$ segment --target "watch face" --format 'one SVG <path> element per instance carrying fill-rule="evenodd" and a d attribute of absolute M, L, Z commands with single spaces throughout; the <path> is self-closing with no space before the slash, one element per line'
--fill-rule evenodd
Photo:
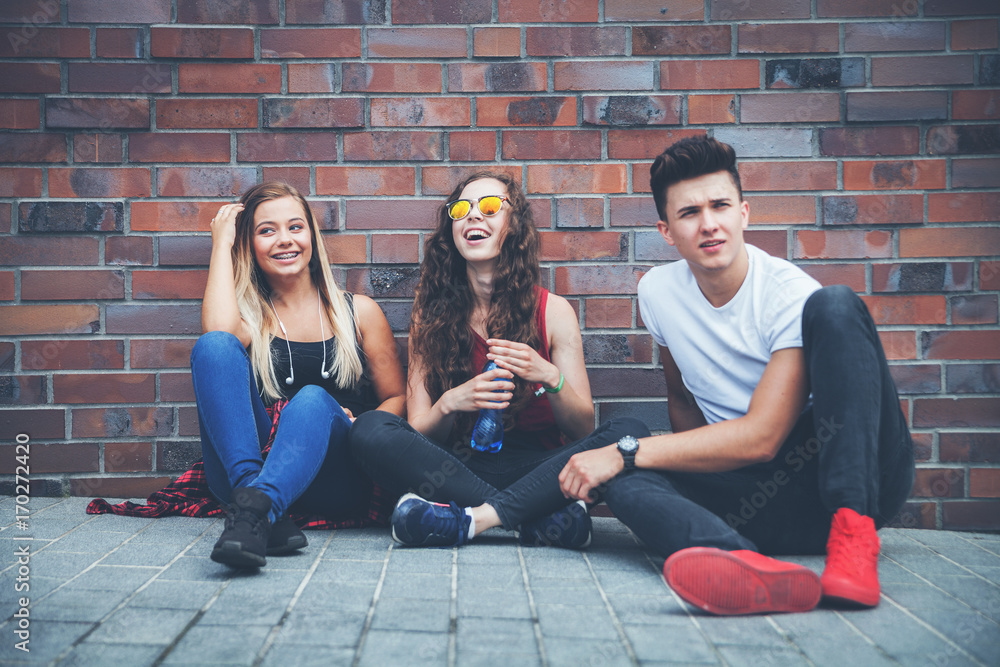
<path fill-rule="evenodd" d="M 627 453 L 634 453 L 638 448 L 639 444 L 637 439 L 631 436 L 626 436 L 619 440 L 617 445 L 620 450 Z"/>

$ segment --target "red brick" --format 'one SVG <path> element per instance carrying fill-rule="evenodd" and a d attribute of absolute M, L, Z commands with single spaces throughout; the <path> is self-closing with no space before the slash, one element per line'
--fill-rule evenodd
<path fill-rule="evenodd" d="M 643 266 L 604 265 L 600 266 L 555 266 L 555 291 L 560 294 L 635 294 L 638 281 L 649 268 Z"/>
<path fill-rule="evenodd" d="M 956 21 L 951 22 L 951 49 L 956 50 L 985 50 L 998 49 L 998 21 L 994 19 L 986 19 L 981 18 L 972 20 Z"/>
<path fill-rule="evenodd" d="M 608 131 L 608 158 L 613 159 L 653 159 L 669 146 L 679 140 L 687 137 L 705 135 L 705 130 L 680 130 L 656 128 L 647 129 L 612 129 Z M 645 181 L 649 178 L 647 170 Z"/>
<path fill-rule="evenodd" d="M 950 299 L 951 304 L 952 324 L 959 325 L 984 324 L 996 324 L 998 320 L 998 304 L 996 295 L 970 295 L 968 296 L 957 296 Z"/>
<path fill-rule="evenodd" d="M 367 53 L 369 58 L 465 58 L 467 54 L 467 34 L 465 28 L 368 28 L 367 33 Z"/>
<path fill-rule="evenodd" d="M 548 22 L 568 23 L 575 22 L 596 23 L 599 17 L 598 0 L 578 0 L 574 2 L 538 2 L 534 0 L 498 0 L 499 22 L 504 23 L 525 23 Z"/>
<path fill-rule="evenodd" d="M 415 195 L 415 169 L 411 167 L 351 167 L 316 167 L 316 193 L 322 195 L 372 196 Z"/>
<path fill-rule="evenodd" d="M 207 278 L 207 271 L 199 270 L 166 270 L 162 271 L 132 271 L 132 295 L 134 299 L 201 299 L 204 295 Z M 133 368 L 136 362 L 133 357 Z"/>
<path fill-rule="evenodd" d="M 334 231 L 340 229 L 340 203 L 336 200 L 321 200 L 313 198 L 310 202 L 310 207 L 314 217 L 320 229 L 324 231 Z"/>
<path fill-rule="evenodd" d="M 870 224 L 874 225 L 916 223 L 923 222 L 923 196 L 916 194 L 911 195 L 874 195 L 826 196 L 822 197 L 823 225 L 854 224 Z"/>
<path fill-rule="evenodd" d="M 98 261 L 98 242 L 97 238 L 65 237 L 54 237 L 46 235 L 37 237 L 16 236 L 18 237 L 0 236 L 0 266 L 10 266 L 51 265 L 60 266 L 83 265 L 96 265 Z"/>
<path fill-rule="evenodd" d="M 249 29 L 225 28 L 196 28 L 152 27 L 150 31 L 150 40 L 151 54 L 153 58 L 237 58 L 246 59 L 253 58 L 254 50 L 253 30 Z"/>
<path fill-rule="evenodd" d="M 996 501 L 971 501 L 957 500 L 942 502 L 942 528 L 946 530 L 987 531 L 995 531 L 1000 530 L 1000 523 L 997 519 L 999 507 Z"/>
<path fill-rule="evenodd" d="M 291 29 L 263 29 L 260 34 L 261 58 L 356 58 L 361 56 L 361 30 L 357 28 L 293 28 Z"/>
<path fill-rule="evenodd" d="M 187 201 L 177 202 L 140 201 L 131 203 L 131 231 L 209 231 L 211 219 L 220 207 L 220 202 L 199 202 Z"/>
<path fill-rule="evenodd" d="M 449 133 L 449 159 L 455 161 L 491 161 L 495 159 L 497 151 L 497 137 L 495 131 L 454 131 Z"/>
<path fill-rule="evenodd" d="M 165 133 L 142 133 L 129 135 L 129 161 L 134 162 L 151 162 L 160 163 L 183 162 L 230 162 L 230 135 L 222 133 Z"/>
<path fill-rule="evenodd" d="M 835 161 L 756 162 L 744 162 L 739 165 L 742 188 L 746 191 L 801 190 L 820 190 L 837 189 L 837 165 Z"/>
<path fill-rule="evenodd" d="M 435 97 L 431 98 L 374 98 L 370 100 L 370 122 L 372 127 L 428 127 L 451 126 L 468 127 L 471 123 L 471 103 L 468 98 L 454 97 Z"/>
<path fill-rule="evenodd" d="M 442 69 L 440 64 L 424 63 L 343 63 L 343 83 L 342 88 L 344 92 L 438 93 L 442 91 Z M 452 65 L 453 68 L 460 65 Z"/>
<path fill-rule="evenodd" d="M 704 4 L 699 0 L 679 0 L 671 3 L 667 7 L 659 0 L 605 0 L 605 21 L 626 21 L 630 22 L 645 21 L 661 22 L 665 20 L 674 21 L 701 21 L 704 17 Z"/>
<path fill-rule="evenodd" d="M 124 368 L 124 345 L 122 340 L 103 339 L 99 340 L 21 340 L 21 367 L 25 370 L 99 370 Z"/>
<path fill-rule="evenodd" d="M 474 173 L 484 170 L 483 166 L 475 165 L 474 166 L 422 167 L 422 187 L 421 194 L 428 195 L 435 195 L 443 197 L 450 194 L 457 184 Z M 506 174 L 519 183 L 521 182 L 522 170 L 521 166 L 507 165 L 489 165 L 488 170 Z M 443 204 L 443 199 L 438 203 Z"/>
<path fill-rule="evenodd" d="M 1000 469 L 976 469 L 974 468 L 969 471 L 970 476 L 969 481 L 969 497 L 976 498 L 996 498 L 1000 497 Z"/>
<path fill-rule="evenodd" d="M 49 195 L 53 197 L 149 197 L 151 193 L 150 170 L 145 168 L 89 168 L 85 169 L 65 168 L 49 168 Z"/>
<path fill-rule="evenodd" d="M 915 428 L 937 428 L 942 427 L 953 428 L 972 427 L 995 428 L 1000 427 L 1000 398 L 968 398 L 952 399 L 944 398 L 942 399 L 914 399 L 913 424 Z"/>
<path fill-rule="evenodd" d="M 15 363 L 15 345 L 11 342 L 7 342 L 3 343 L 0 343 L 0 370 L 4 371 L 13 372 Z M 13 290 L 13 283 L 11 286 L 11 290 Z"/>
<path fill-rule="evenodd" d="M 499 92 L 544 91 L 547 87 L 547 70 L 544 63 L 520 62 L 497 62 L 493 63 L 456 63 L 448 66 L 448 87 L 450 92 Z"/>
<path fill-rule="evenodd" d="M 414 264 L 419 262 L 419 234 L 372 234 L 372 261 L 376 263 L 397 264 Z"/>
<path fill-rule="evenodd" d="M 190 366 L 190 359 L 191 351 L 195 343 L 195 339 L 182 339 L 162 340 L 147 339 L 143 340 L 132 340 L 130 350 L 130 361 L 132 369 L 141 368 L 186 368 Z"/>
<path fill-rule="evenodd" d="M 337 160 L 337 136 L 333 133 L 295 132 L 263 133 L 241 133 L 237 135 L 237 161 L 242 162 L 257 163 L 283 161 L 328 161 L 333 162 Z"/>
<path fill-rule="evenodd" d="M 0 41 L 0 58 L 89 58 L 91 54 L 90 49 L 90 30 L 85 28 L 32 27 L 29 33 L 33 36 L 29 39 L 25 39 L 23 33 L 25 29 L 20 31 L 8 29 L 4 39 Z"/>
<path fill-rule="evenodd" d="M 962 363 L 946 364 L 947 382 L 947 389 L 948 393 L 965 394 L 974 394 L 995 393 L 1000 391 L 1000 363 Z M 992 298 L 995 306 L 997 298 L 993 295 L 989 295 L 985 298 Z"/>
<path fill-rule="evenodd" d="M 963 55 L 961 56 L 881 57 L 872 59 L 871 70 L 872 86 L 907 86 L 973 84 L 973 55 Z"/>
<path fill-rule="evenodd" d="M 911 331 L 880 331 L 879 334 L 887 359 L 892 360 L 905 360 L 916 359 L 916 341 L 915 332 Z"/>
<path fill-rule="evenodd" d="M 961 498 L 965 496 L 964 472 L 960 469 L 952 468 L 917 468 L 913 488 L 911 492 L 911 497 L 938 498 Z"/>
<path fill-rule="evenodd" d="M 149 101 L 144 99 L 71 98 L 55 98 L 47 100 L 45 118 L 47 128 L 100 128 L 104 130 L 114 128 L 149 129 Z"/>
<path fill-rule="evenodd" d="M 15 276 L 13 271 L 0 271 L 0 301 L 13 301 L 15 297 Z M 3 358 L 3 352 L 0 350 L 0 358 Z M 0 364 L 0 369 L 2 369 L 2 364 Z"/>
<path fill-rule="evenodd" d="M 478 97 L 477 102 L 477 125 L 481 127 L 488 126 L 576 126 L 577 104 L 575 97 Z"/>
<path fill-rule="evenodd" d="M 40 233 L 73 232 L 109 232 L 122 231 L 124 213 L 123 204 L 119 202 L 83 202 L 44 200 L 33 202 L 22 202 L 18 208 L 18 228 L 21 232 Z"/>
<path fill-rule="evenodd" d="M 333 99 L 313 98 L 297 98 L 281 97 L 264 100 L 262 127 L 275 128 L 319 127 L 328 129 L 364 127 L 364 103 L 362 98 L 337 98 Z"/>
<path fill-rule="evenodd" d="M 68 18 L 71 23 L 137 23 L 141 24 L 158 23 L 165 23 L 170 22 L 171 0 L 68 0 Z M 36 1 L 35 6 L 39 6 Z"/>
<path fill-rule="evenodd" d="M 115 134 L 86 133 L 73 135 L 73 162 L 78 163 L 123 163 L 123 141 L 121 135 Z"/>
<path fill-rule="evenodd" d="M 892 233 L 884 231 L 824 231 L 803 230 L 795 232 L 795 243 L 794 258 L 799 259 L 814 259 L 888 257 L 892 257 Z"/>
<path fill-rule="evenodd" d="M 0 128 L 7 129 L 15 129 L 38 130 L 40 126 L 40 108 L 38 99 L 9 99 L 0 101 Z"/>
<path fill-rule="evenodd" d="M 108 304 L 106 308 L 105 326 L 107 333 L 118 334 L 182 334 L 195 335 L 201 333 L 200 305 L 142 305 Z"/>
<path fill-rule="evenodd" d="M 179 93 L 240 93 L 257 94 L 281 92 L 281 66 L 277 64 L 252 63 L 248 64 L 234 63 L 183 63 L 178 65 Z"/>
<path fill-rule="evenodd" d="M 45 444 L 31 443 L 31 474 L 43 473 L 66 472 L 72 473 L 83 472 L 97 472 L 99 468 L 99 443 Z M 2 472 L 15 473 L 12 464 L 10 469 Z M 11 456 L 7 459 L 13 463 L 15 457 Z"/>
<path fill-rule="evenodd" d="M 925 51 L 943 51 L 945 47 L 946 33 L 946 26 L 944 22 L 923 21 L 881 21 L 872 23 L 852 22 L 845 23 L 845 52 L 856 52 Z"/>
<path fill-rule="evenodd" d="M 904 324 L 945 324 L 947 320 L 947 309 L 945 297 L 941 296 L 862 296 L 877 325 Z"/>
<path fill-rule="evenodd" d="M 555 206 L 555 223 L 557 228 L 601 228 L 604 224 L 604 199 L 600 197 L 575 197 L 557 199 Z"/>
<path fill-rule="evenodd" d="M 768 195 L 764 196 L 745 196 L 750 206 L 750 226 L 761 224 L 816 224 L 816 213 L 815 198 L 811 196 L 781 196 Z"/>
<path fill-rule="evenodd" d="M 838 93 L 791 92 L 787 93 L 746 94 L 740 95 L 741 103 L 740 118 L 743 123 L 826 122 L 835 122 L 840 120 L 840 97 Z"/>
<path fill-rule="evenodd" d="M 351 161 L 368 161 L 375 160 L 406 161 L 441 160 L 444 156 L 444 134 L 440 132 L 380 132 L 345 133 L 343 138 L 344 144 L 344 159 Z"/>
<path fill-rule="evenodd" d="M 940 433 L 939 455 L 940 461 L 995 463 L 1000 463 L 1000 433 L 985 433 L 972 432 L 968 433 Z"/>
<path fill-rule="evenodd" d="M 60 439 L 65 437 L 65 409 L 29 409 L 19 408 L 15 410 L 0 410 L 0 439 L 10 441 L 14 440 L 17 434 L 25 433 L 34 441 L 45 439 Z"/>
<path fill-rule="evenodd" d="M 849 17 L 853 18 L 876 17 L 892 17 L 915 16 L 919 9 L 919 5 L 908 3 L 901 3 L 897 0 L 817 0 L 817 12 L 819 17 Z"/>
<path fill-rule="evenodd" d="M 738 31 L 738 53 L 821 53 L 828 52 L 835 53 L 839 51 L 839 31 L 837 23 L 809 23 L 803 24 L 770 23 L 766 24 L 740 24 Z"/>
<path fill-rule="evenodd" d="M 521 53 L 521 32 L 520 28 L 478 27 L 473 29 L 473 57 L 519 57 Z"/>
<path fill-rule="evenodd" d="M 491 0 L 441 0 L 431 3 L 420 0 L 396 0 L 392 7 L 392 20 L 394 24 L 456 24 L 489 23 L 491 18 Z"/>
<path fill-rule="evenodd" d="M 502 132 L 502 159 L 533 160 L 542 159 L 599 161 L 601 157 L 601 136 L 598 130 L 565 130 L 543 131 L 526 130 Z"/>
<path fill-rule="evenodd" d="M 603 57 L 626 55 L 626 29 L 622 27 L 530 27 L 526 27 L 526 52 L 528 56 L 566 57 L 570 56 L 585 57 L 599 54 Z"/>
<path fill-rule="evenodd" d="M 98 58 L 118 58 L 122 59 L 135 58 L 142 58 L 144 54 L 144 35 L 142 30 L 138 28 L 96 28 L 96 54 Z"/>
<path fill-rule="evenodd" d="M 210 0 L 178 0 L 177 7 L 177 23 L 239 24 L 275 24 L 279 23 L 278 0 L 243 0 L 242 2 Z"/>
<path fill-rule="evenodd" d="M 972 290 L 973 264 L 964 262 L 913 262 L 905 263 L 876 264 L 872 266 L 872 292 L 944 292 L 967 291 Z"/>
<path fill-rule="evenodd" d="M 710 19 L 715 20 L 727 21 L 736 20 L 782 19 L 796 19 L 811 18 L 811 0 L 755 0 L 751 3 L 744 0 L 714 0 L 711 4 Z"/>
<path fill-rule="evenodd" d="M 143 472 L 152 470 L 152 443 L 135 442 L 131 443 L 109 442 L 104 444 L 104 471 L 109 472 Z"/>
<path fill-rule="evenodd" d="M 585 325 L 587 329 L 604 328 L 632 328 L 632 300 L 627 298 L 591 298 L 585 300 L 586 308 Z"/>
<path fill-rule="evenodd" d="M 959 120 L 981 120 L 1000 119 L 1000 90 L 957 90 L 952 92 L 952 118 Z"/>
<path fill-rule="evenodd" d="M 161 372 L 159 375 L 160 381 L 159 400 L 167 402 L 195 402 L 195 397 L 190 373 L 169 373 Z"/>
<path fill-rule="evenodd" d="M 0 168 L 0 197 L 40 197 L 42 189 L 42 170 L 37 168 Z"/>
<path fill-rule="evenodd" d="M 993 291 L 1000 290 L 1000 262 L 996 261 L 981 261 L 979 269 L 979 284 L 981 290 L 989 290 Z"/>
<path fill-rule="evenodd" d="M 386 3 L 382 0 L 362 0 L 358 2 L 342 2 L 338 0 L 286 0 L 285 5 L 286 15 L 285 19 L 288 24 L 328 24 L 332 25 L 367 24 L 381 24 L 386 22 Z"/>
<path fill-rule="evenodd" d="M 161 167 L 158 172 L 158 186 L 157 195 L 162 196 L 197 196 L 220 197 L 237 197 L 257 183 L 256 169 L 252 167 L 233 168 L 211 167 Z"/>
<path fill-rule="evenodd" d="M 924 359 L 959 359 L 963 360 L 980 359 L 997 359 L 997 350 L 1000 350 L 1000 331 L 994 330 L 947 330 L 943 331 L 926 331 L 922 333 L 921 345 Z"/>
<path fill-rule="evenodd" d="M 118 477 L 76 478 L 70 479 L 70 495 L 76 497 L 125 498 L 145 498 L 173 481 L 171 477 L 162 476 L 154 477 Z"/>
<path fill-rule="evenodd" d="M 745 88 L 755 89 L 760 87 L 760 68 L 759 61 L 755 59 L 740 59 L 738 60 L 665 60 L 660 63 L 660 85 L 661 89 L 686 90 L 737 89 Z"/>
<path fill-rule="evenodd" d="M 926 0 L 924 10 L 925 16 L 952 16 L 989 14 L 994 15 L 998 13 L 997 5 L 989 0 Z"/>
<path fill-rule="evenodd" d="M 438 209 L 443 202 L 436 200 L 417 200 L 355 199 L 349 201 L 347 205 L 346 229 L 432 229 L 436 226 Z"/>
<path fill-rule="evenodd" d="M 97 270 L 93 271 L 30 271 L 26 270 L 22 272 L 21 296 L 22 300 L 87 300 L 120 299 L 124 298 L 124 273 L 120 271 Z"/>
<path fill-rule="evenodd" d="M 116 437 L 129 436 L 138 437 L 171 436 L 173 428 L 173 410 L 169 408 L 145 407 L 117 407 L 113 408 L 77 408 L 72 411 L 72 438 L 97 437 Z"/>
<path fill-rule="evenodd" d="M 866 288 L 865 273 L 865 264 L 804 264 L 799 267 L 824 286 L 837 285 L 846 285 L 856 292 L 864 292 Z"/>
<path fill-rule="evenodd" d="M 78 333 L 94 333 L 98 331 L 100 324 L 99 306 L 95 305 L 16 305 L 12 306 L 0 306 L 0 335 L 19 335 Z"/>
<path fill-rule="evenodd" d="M 155 385 L 154 376 L 149 374 L 103 374 L 92 374 L 54 375 L 53 380 L 54 403 L 92 403 L 96 400 L 105 403 L 123 403 L 152 402 L 155 398 Z"/>
<path fill-rule="evenodd" d="M 1000 220 L 1000 192 L 968 193 L 950 193 L 932 193 L 928 195 L 928 222 L 995 222 Z M 995 228 L 992 232 L 998 232 Z"/>
<path fill-rule="evenodd" d="M 645 334 L 639 335 L 620 333 L 609 333 L 589 334 L 583 335 L 584 360 L 588 364 L 629 363 L 650 363 L 652 359 L 652 339 Z"/>
<path fill-rule="evenodd" d="M 584 124 L 621 126 L 634 125 L 665 125 L 680 124 L 681 96 L 673 95 L 646 96 L 638 95 L 616 95 L 612 96 L 585 96 L 584 101 Z"/>
<path fill-rule="evenodd" d="M 787 234 L 782 230 L 749 230 L 744 233 L 745 241 L 750 244 L 756 246 L 770 255 L 784 259 L 788 259 L 788 251 Z"/>
<path fill-rule="evenodd" d="M 626 172 L 625 165 L 613 164 L 601 164 L 587 165 L 528 165 L 527 170 L 527 192 L 532 193 L 553 193 L 557 194 L 578 193 L 623 193 L 627 191 Z"/>
<path fill-rule="evenodd" d="M 731 25 L 672 25 L 670 26 L 637 26 L 632 28 L 632 53 L 637 56 L 648 55 L 694 55 L 727 54 L 731 53 Z"/>
<path fill-rule="evenodd" d="M 627 237 L 626 233 L 607 231 L 589 231 L 561 232 L 544 232 L 540 233 L 541 243 L 540 260 L 548 261 L 602 260 L 601 259 L 627 260 Z"/>
<path fill-rule="evenodd" d="M 692 124 L 728 124 L 735 123 L 735 95 L 695 95 L 688 95 L 688 122 Z"/>
<path fill-rule="evenodd" d="M 171 92 L 171 74 L 169 66 L 161 63 L 149 64 L 113 63 L 84 63 L 70 62 L 68 66 L 68 91 L 72 93 L 84 93 L 88 92 L 146 94 Z"/>
<path fill-rule="evenodd" d="M 56 63 L 37 63 L 5 62 L 3 68 L 0 68 L 0 93 L 60 93 L 60 65 Z"/>
<path fill-rule="evenodd" d="M 599 61 L 589 60 L 585 62 L 574 62 L 556 61 L 555 66 L 555 90 L 653 90 L 653 63 L 645 61 L 628 62 L 619 60 L 609 61 Z"/>
<path fill-rule="evenodd" d="M 348 291 L 365 294 L 374 298 L 411 297 L 416 288 L 419 277 L 419 269 L 415 267 L 372 267 L 352 269 L 348 270 L 345 284 Z"/>
<path fill-rule="evenodd" d="M 46 378 L 42 376 L 33 376 L 21 374 L 17 376 L 0 375 L 0 405 L 37 405 L 47 402 Z"/>
<path fill-rule="evenodd" d="M 287 67 L 288 73 L 288 93 L 333 93 L 337 92 L 336 82 L 337 78 L 337 66 L 332 63 L 289 63 Z"/>
<path fill-rule="evenodd" d="M 919 189 L 942 189 L 946 187 L 946 162 L 942 160 L 907 160 L 903 161 L 844 161 L 843 167 L 844 190 Z"/>
<path fill-rule="evenodd" d="M 263 176 L 262 182 L 278 181 L 293 186 L 301 193 L 307 197 L 311 191 L 310 178 L 310 167 L 297 167 L 263 166 L 262 171 Z"/>
<path fill-rule="evenodd" d="M 901 155 L 918 153 L 920 140 L 919 129 L 915 127 L 889 127 L 848 128 L 824 128 L 819 130 L 820 150 L 822 155 L 839 156 Z"/>
<path fill-rule="evenodd" d="M 936 257 L 987 256 L 1000 254 L 1000 229 L 988 227 L 973 227 L 971 228 L 944 228 L 906 229 L 900 230 L 899 257 Z"/>
<path fill-rule="evenodd" d="M 947 155 L 989 152 L 994 153 L 1000 152 L 1000 126 L 984 124 L 970 125 L 951 125 L 932 126 L 928 129 L 926 139 L 927 153 L 932 155 L 936 154 Z"/>
<path fill-rule="evenodd" d="M 332 265 L 349 264 L 364 264 L 367 260 L 367 252 L 366 237 L 362 235 L 337 233 L 324 235 L 325 246 L 327 250 L 328 259 Z"/>

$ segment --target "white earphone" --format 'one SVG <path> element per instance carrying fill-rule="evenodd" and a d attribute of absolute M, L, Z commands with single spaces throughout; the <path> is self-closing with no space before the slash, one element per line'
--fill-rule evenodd
<path fill-rule="evenodd" d="M 268 300 L 277 321 L 284 337 L 288 351 L 289 359 L 290 375 L 285 380 L 286 385 L 292 385 L 294 382 L 294 368 L 293 364 L 290 344 L 286 328 L 278 315 L 271 299 L 268 296 Z M 325 367 L 326 360 L 325 351 L 325 330 L 323 322 L 322 303 L 317 289 L 317 307 L 319 316 L 320 324 L 322 347 L 323 353 L 321 367 L 321 375 L 323 379 L 329 379 L 330 374 Z"/>

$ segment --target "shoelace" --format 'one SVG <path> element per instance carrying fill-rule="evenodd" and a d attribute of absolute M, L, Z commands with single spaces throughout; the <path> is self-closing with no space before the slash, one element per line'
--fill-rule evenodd
<path fill-rule="evenodd" d="M 239 508 L 233 508 L 232 512 L 227 516 L 226 527 L 227 530 L 232 529 L 237 523 L 242 522 L 249 524 L 251 533 L 258 538 L 263 536 L 263 529 L 264 519 L 251 510 Z"/>
<path fill-rule="evenodd" d="M 858 573 L 866 570 L 873 557 L 874 546 L 870 540 L 863 539 L 854 534 L 837 531 L 832 537 L 828 549 L 828 562 L 827 567 L 831 567 L 849 572 Z"/>
<path fill-rule="evenodd" d="M 459 545 L 464 543 L 466 536 L 464 529 L 464 512 L 453 502 L 446 506 L 442 504 L 432 504 L 429 512 L 424 514 L 421 522 L 425 527 L 429 514 L 431 515 L 430 530 L 436 536 L 447 536 L 457 532 Z"/>

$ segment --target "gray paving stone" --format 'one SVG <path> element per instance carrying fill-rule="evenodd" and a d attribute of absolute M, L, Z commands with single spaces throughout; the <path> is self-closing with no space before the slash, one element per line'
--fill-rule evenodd
<path fill-rule="evenodd" d="M 535 604 L 553 604 L 603 606 L 604 602 L 603 598 L 593 584 L 588 585 L 579 584 L 575 585 L 553 586 L 538 588 L 532 585 L 531 590 Z"/>
<path fill-rule="evenodd" d="M 713 647 L 696 627 L 692 625 L 672 627 L 668 639 L 660 629 L 650 625 L 638 625 L 625 627 L 626 635 L 637 657 L 641 661 L 668 659 L 673 662 L 688 664 L 714 664 L 718 661 Z"/>
<path fill-rule="evenodd" d="M 90 590 L 72 590 L 66 587 L 32 604 L 30 610 L 32 619 L 42 621 L 64 621 L 97 622 L 108 614 L 131 594 L 126 591 L 102 591 L 99 595 Z"/>
<path fill-rule="evenodd" d="M 371 626 L 372 630 L 388 630 L 395 631 L 402 630 L 426 632 L 448 632 L 451 624 L 451 601 L 423 600 L 388 598 L 379 602 L 374 614 Z"/>
<path fill-rule="evenodd" d="M 166 566 L 184 550 L 184 545 L 158 542 L 142 542 L 129 543 L 128 548 L 121 548 L 107 555 L 101 559 L 101 565 L 153 566 L 158 567 Z"/>
<path fill-rule="evenodd" d="M 509 651 L 536 654 L 537 644 L 533 620 L 526 618 L 509 619 L 495 618 L 485 621 L 480 618 L 458 618 L 456 626 L 456 639 L 459 650 L 473 652 L 477 650 L 492 651 L 493 646 L 502 647 Z"/>
<path fill-rule="evenodd" d="M 106 554 L 119 546 L 129 538 L 127 533 L 77 529 L 53 541 L 47 548 L 52 551 L 86 553 L 93 553 Z"/>
<path fill-rule="evenodd" d="M 276 642 L 284 644 L 306 644 L 327 647 L 355 647 L 359 643 L 366 618 L 364 613 L 330 612 L 320 614 L 304 609 L 295 611 L 286 618 L 276 638 Z"/>
<path fill-rule="evenodd" d="M 877 609 L 860 613 L 844 614 L 844 619 L 889 655 L 907 664 L 904 659 L 907 655 L 919 654 L 928 655 L 949 650 L 949 644 L 932 633 L 928 632 L 926 628 L 908 614 L 891 604 L 882 603 Z"/>
<path fill-rule="evenodd" d="M 94 623 L 82 622 L 47 621 L 30 623 L 28 630 L 30 634 L 27 646 L 30 652 L 26 653 L 15 647 L 21 640 L 14 635 L 15 624 L 11 621 L 0 625 L 0 637 L 5 638 L 0 644 L 0 665 L 19 661 L 35 663 L 51 661 L 92 628 Z"/>
<path fill-rule="evenodd" d="M 183 556 L 166 568 L 159 578 L 165 580 L 203 581 L 216 582 L 226 581 L 235 574 L 232 569 L 212 561 L 207 557 L 195 557 Z M 252 576 L 248 575 L 236 574 L 235 576 Z"/>
<path fill-rule="evenodd" d="M 202 663 L 248 665 L 252 663 L 271 630 L 271 625 L 242 625 L 237 629 L 227 626 L 216 626 L 205 624 L 199 624 L 190 629 L 172 649 L 161 664 L 176 665 L 192 665 Z"/>
<path fill-rule="evenodd" d="M 388 565 L 388 572 L 412 572 L 430 574 L 436 574 L 451 573 L 453 556 L 452 550 L 436 549 L 394 548 L 391 554 Z"/>
<path fill-rule="evenodd" d="M 544 645 L 548 664 L 555 666 L 570 666 L 575 667 L 592 664 L 606 666 L 631 665 L 632 661 L 620 640 L 601 640 L 574 638 L 545 638 Z"/>
<path fill-rule="evenodd" d="M 67 588 L 100 591 L 130 591 L 134 590 L 161 572 L 159 568 L 97 565 L 83 572 L 68 584 Z"/>
<path fill-rule="evenodd" d="M 368 633 L 357 665 L 367 667 L 384 667 L 388 665 L 421 664 L 446 664 L 449 647 L 449 635 L 445 633 L 410 633 L 395 631 L 385 631 L 373 630 Z"/>
<path fill-rule="evenodd" d="M 357 583 L 376 583 L 381 576 L 384 564 L 382 560 L 346 560 L 342 559 L 332 560 L 323 559 L 312 575 L 312 580 L 318 583 L 322 582 Z"/>
<path fill-rule="evenodd" d="M 276 643 L 271 646 L 262 663 L 262 667 L 287 667 L 291 665 L 298 667 L 329 667 L 333 665 L 352 665 L 356 649 L 349 648 L 324 647 L 320 649 L 312 645 Z"/>
<path fill-rule="evenodd" d="M 804 655 L 793 647 L 788 648 L 756 646 L 725 645 L 716 648 L 729 667 L 799 667 L 804 664 L 808 664 Z"/>
<path fill-rule="evenodd" d="M 539 624 L 543 637 L 575 637 L 588 639 L 615 640 L 619 637 L 606 607 L 563 605 L 551 605 L 539 604 L 536 608 Z"/>
<path fill-rule="evenodd" d="M 458 647 L 456 651 L 456 664 L 466 667 L 495 667 L 499 665 L 515 665 L 519 667 L 529 667 L 535 665 L 542 665 L 541 658 L 537 653 L 525 653 L 506 650 L 506 646 L 496 645 L 494 646 Z"/>
<path fill-rule="evenodd" d="M 29 535 L 36 539 L 54 540 L 65 536 L 80 527 L 81 522 L 72 518 L 57 516 L 51 518 L 41 515 L 29 517 L 28 522 L 30 528 L 26 531 L 21 531 L 15 528 L 10 530 L 17 530 L 17 534 L 22 535 Z"/>
<path fill-rule="evenodd" d="M 612 595 L 608 596 L 609 601 L 621 623 L 630 624 L 662 625 L 666 623 L 687 623 L 689 619 L 686 610 L 668 589 L 661 593 L 650 595 Z"/>
<path fill-rule="evenodd" d="M 896 663 L 877 648 L 866 641 L 846 622 L 834 615 L 810 613 L 808 614 L 786 614 L 774 617 L 776 624 L 783 629 L 809 660 L 819 664 L 832 664 L 831 657 L 836 656 L 838 664 L 862 665 L 876 667 Z"/>
<path fill-rule="evenodd" d="M 197 610 L 202 608 L 218 591 L 223 585 L 222 583 L 193 586 L 189 582 L 164 580 L 157 579 L 151 582 L 134 596 L 129 602 L 129 606 L 162 609 Z"/>
<path fill-rule="evenodd" d="M 524 589 L 524 579 L 522 569 L 504 566 L 487 569 L 482 567 L 473 567 L 459 568 L 457 579 L 458 588 L 460 592 L 470 588 L 475 590 L 505 592 L 513 588 Z"/>
<path fill-rule="evenodd" d="M 698 627 L 717 645 L 726 645 L 730 644 L 745 647 L 772 648 L 784 650 L 790 648 L 788 640 L 771 624 L 766 616 L 751 616 L 719 617 L 703 615 L 697 618 Z"/>
<path fill-rule="evenodd" d="M 75 646 L 72 650 L 64 659 L 59 662 L 59 667 L 105 667 L 111 665 L 118 665 L 132 667 L 144 667 L 153 665 L 158 657 L 163 651 L 165 647 L 158 645 L 147 645 L 133 644 L 121 645 L 98 643 L 85 641 Z"/>
<path fill-rule="evenodd" d="M 358 585 L 315 582 L 311 581 L 298 600 L 297 607 L 313 610 L 320 614 L 334 611 L 365 612 L 370 608 L 376 589 L 375 584 Z"/>
<path fill-rule="evenodd" d="M 915 610 L 915 614 L 933 626 L 961 649 L 987 664 L 996 664 L 1000 655 L 1000 626 L 979 614 L 973 613 L 943 613 L 936 610 Z"/>
<path fill-rule="evenodd" d="M 385 577 L 380 594 L 382 598 L 408 598 L 422 600 L 450 600 L 452 595 L 452 579 L 450 575 L 425 574 L 413 573 L 398 573 L 394 575 L 389 574 Z"/>
<path fill-rule="evenodd" d="M 119 644 L 140 644 L 165 645 L 170 644 L 192 619 L 195 612 L 186 610 L 152 609 L 126 606 L 116 612 L 89 635 L 87 642 Z"/>
<path fill-rule="evenodd" d="M 527 594 L 523 591 L 499 592 L 492 592 L 486 595 L 469 592 L 464 594 L 460 591 L 458 597 L 458 615 L 462 617 L 509 618 L 519 618 L 530 617 L 530 607 L 528 601 Z"/>
<path fill-rule="evenodd" d="M 32 572 L 40 576 L 50 576 L 68 579 L 78 574 L 101 558 L 100 554 L 84 554 L 72 552 L 55 552 L 48 550 L 45 550 L 31 554 L 30 565 Z"/>

